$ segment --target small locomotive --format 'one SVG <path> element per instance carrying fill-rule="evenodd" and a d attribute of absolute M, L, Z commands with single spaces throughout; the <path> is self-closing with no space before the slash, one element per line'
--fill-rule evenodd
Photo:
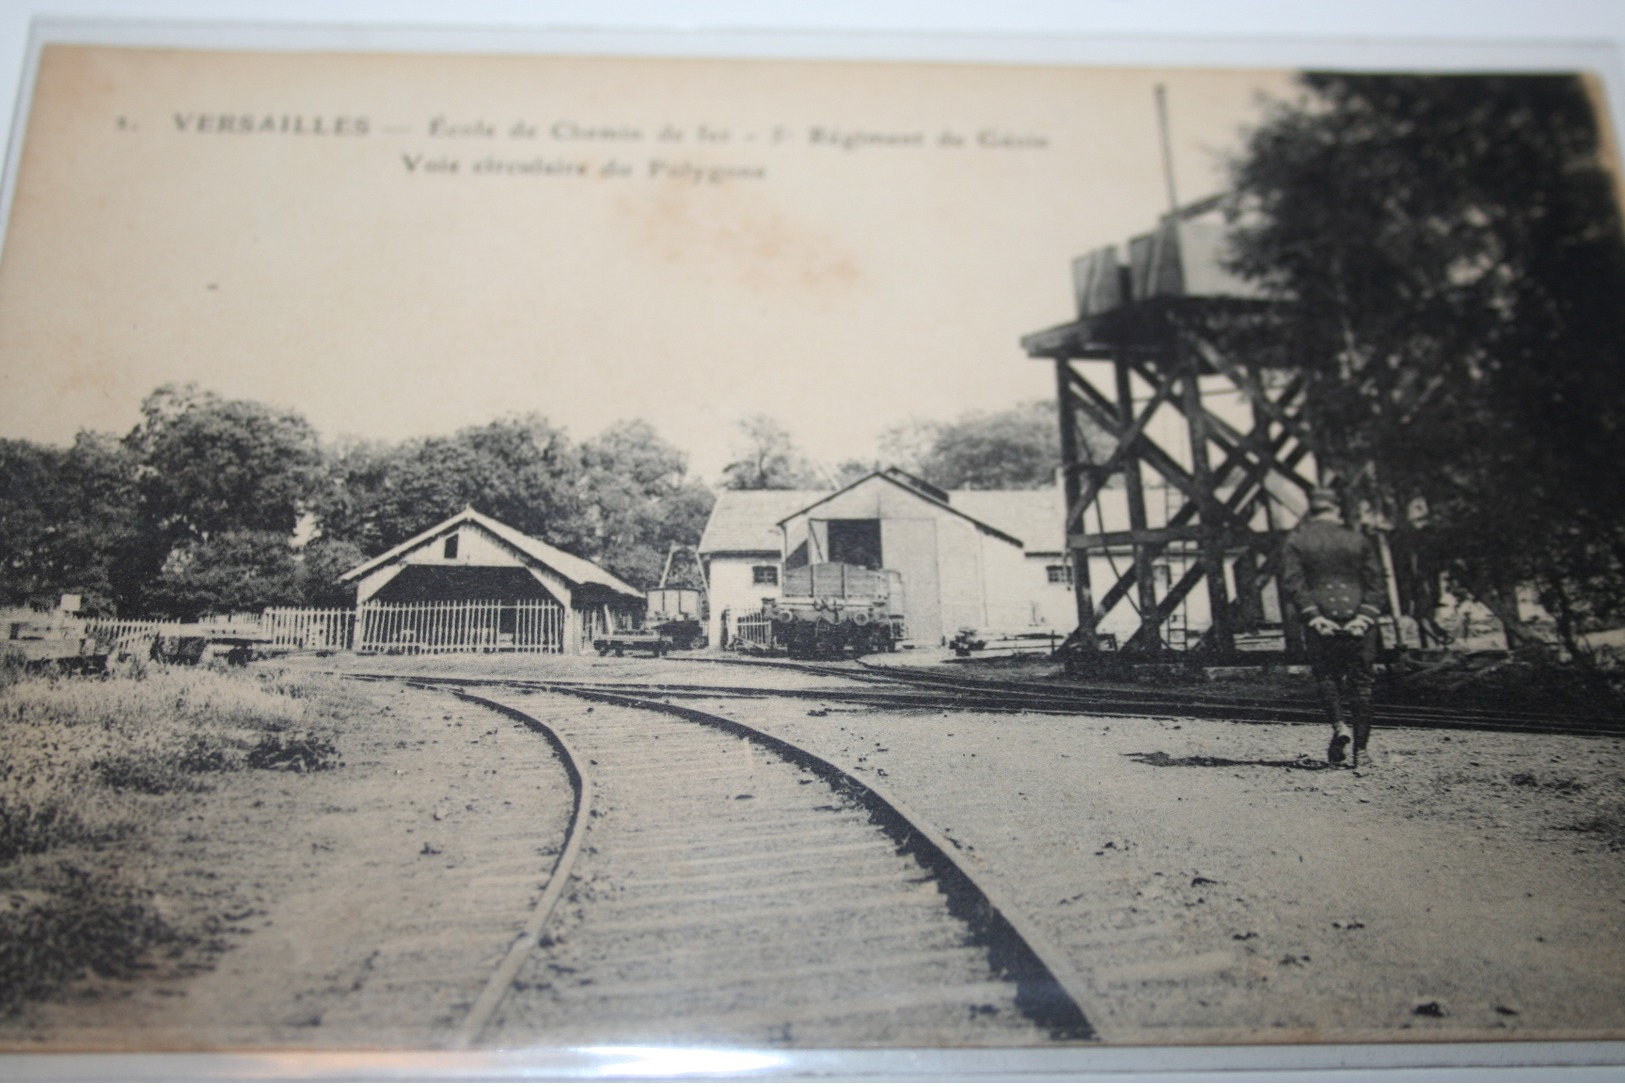
<path fill-rule="evenodd" d="M 804 658 L 856 656 L 882 651 L 893 651 L 904 635 L 902 574 L 892 570 L 876 570 L 844 563 L 821 563 L 785 570 L 781 597 L 772 606 L 772 643 L 785 649 L 791 657 Z"/>

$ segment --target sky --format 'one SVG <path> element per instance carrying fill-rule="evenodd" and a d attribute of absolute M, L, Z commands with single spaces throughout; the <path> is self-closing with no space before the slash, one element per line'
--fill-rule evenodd
<path fill-rule="evenodd" d="M 535 411 L 583 440 L 617 420 L 642 417 L 689 456 L 692 472 L 712 481 L 735 452 L 742 416 L 771 415 L 819 462 L 873 456 L 878 433 L 909 419 L 949 419 L 1053 395 L 1053 371 L 1020 351 L 1021 336 L 1072 318 L 1071 260 L 1148 230 L 1169 204 L 1154 97 L 1166 88 L 1175 186 L 1182 201 L 1217 192 L 1242 128 L 1258 120 L 1261 96 L 1294 93 L 1286 73 L 931 64 L 228 52 L 50 46 L 41 60 L 0 272 L 0 436 L 66 444 L 81 427 L 122 433 L 135 424 L 141 399 L 161 383 L 185 383 L 297 410 L 324 436 L 400 440 Z"/>

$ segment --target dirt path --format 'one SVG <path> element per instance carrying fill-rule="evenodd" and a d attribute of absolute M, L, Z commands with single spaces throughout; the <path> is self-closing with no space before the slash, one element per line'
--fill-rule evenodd
<path fill-rule="evenodd" d="M 1625 1038 L 1625 864 L 1601 834 L 1573 829 L 1625 812 L 1625 741 L 1378 730 L 1371 763 L 1358 774 L 1323 769 L 1324 730 L 1314 727 L 887 711 L 779 699 L 710 701 L 703 708 L 762 725 L 883 786 L 958 846 L 979 877 L 1006 892 L 1089 983 L 1084 1011 L 1108 1044 Z M 35 1009 L 0 1030 L 6 1048 L 425 1047 L 453 1029 L 536 897 L 568 814 L 569 790 L 547 744 L 508 720 L 445 697 L 383 683 L 364 688 L 376 711 L 341 740 L 344 769 L 304 776 L 263 772 L 230 776 L 153 834 L 154 850 L 127 858 L 170 897 L 165 908 L 220 918 L 219 949 L 155 970 L 139 984 L 86 983 L 73 999 Z M 574 674 L 668 676 L 667 662 L 562 662 Z M 707 665 L 716 683 L 752 675 Z M 536 676 L 553 662 L 523 663 Z"/>
<path fill-rule="evenodd" d="M 280 1047 L 428 1047 L 453 1030 L 510 944 L 538 895 L 570 813 L 570 786 L 546 741 L 507 719 L 441 694 L 388 685 L 364 689 L 373 709 L 339 739 L 343 768 L 310 775 L 262 772 L 221 776 L 218 788 L 151 832 L 152 849 L 128 860 L 146 868 L 168 911 L 208 910 L 227 921 L 210 971 L 187 975 L 200 964 L 197 956 L 155 969 L 138 984 L 88 983 L 69 1000 L 39 1007 L 4 1027 L 0 1037 L 10 1047 L 180 1049 Z"/>
<path fill-rule="evenodd" d="M 1625 800 L 1625 741 L 1379 730 L 1368 768 L 1358 773 L 1323 769 L 1323 728 L 1016 716 L 875 713 L 832 707 L 826 716 L 809 717 L 807 705 L 781 700 L 763 722 L 887 788 L 951 837 L 1094 982 L 1085 1011 L 1107 1041 L 1119 1043 L 1337 1042 L 1625 1036 L 1625 865 L 1600 836 L 1570 830 Z"/>

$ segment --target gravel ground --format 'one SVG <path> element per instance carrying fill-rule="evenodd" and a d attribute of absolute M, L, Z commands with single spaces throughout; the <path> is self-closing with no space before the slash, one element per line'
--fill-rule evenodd
<path fill-rule="evenodd" d="M 1009 896 L 1089 984 L 1079 999 L 1102 1039 L 1112 1044 L 1598 1038 L 1625 1035 L 1625 867 L 1597 826 L 1620 827 L 1625 807 L 1625 746 L 1620 741 L 1379 730 L 1361 772 L 1325 770 L 1321 727 L 887 711 L 772 699 L 703 701 L 703 708 L 765 727 L 878 784 L 957 845 L 974 873 Z M 262 772 L 232 776 L 176 811 L 126 863 L 144 870 L 174 916 L 208 917 L 218 933 L 130 985 L 90 979 L 67 997 L 0 1026 L 0 1048 L 424 1047 L 453 1028 L 533 903 L 567 819 L 568 789 L 545 743 L 511 722 L 443 696 L 382 684 L 365 688 L 377 711 L 340 740 L 343 769 L 308 775 Z M 308 667 L 640 681 L 823 686 L 840 681 L 681 660 L 307 658 Z"/>
<path fill-rule="evenodd" d="M 1625 869 L 1602 835 L 1570 830 L 1618 807 L 1625 794 L 1625 742 L 1378 729 L 1362 771 L 1325 769 L 1323 728 L 1070 717 L 875 712 L 777 701 L 751 707 L 751 719 L 878 784 L 958 843 L 975 872 L 1002 888 L 1091 983 L 1084 1009 L 1106 1041 L 1133 1044 L 1621 1037 L 1625 1024 Z"/>

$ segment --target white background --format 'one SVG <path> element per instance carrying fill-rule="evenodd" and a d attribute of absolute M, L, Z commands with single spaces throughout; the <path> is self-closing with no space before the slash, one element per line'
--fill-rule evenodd
<path fill-rule="evenodd" d="M 584 2 L 243 0 L 235 3 L 194 0 L 0 0 L 0 119 L 17 117 L 32 20 L 165 23 L 247 30 L 309 26 L 323 29 L 326 47 L 491 49 L 495 43 L 524 50 L 697 54 L 1070 59 L 1084 62 L 1471 69 L 1590 66 L 1606 76 L 1616 134 L 1624 113 L 1625 3 L 1602 0 L 1376 0 L 1316 3 L 1301 0 L 1005 2 L 900 2 L 844 0 L 815 6 L 737 2 Z M 918 1078 L 1099 1075 L 1103 1072 L 1153 1078 L 1237 1070 L 1292 1078 L 1475 1078 L 1474 1067 L 1511 1062 L 1518 1078 L 1552 1076 L 1557 1065 L 1591 1064 L 1583 1073 L 1617 1079 L 1625 1068 L 1625 1052 L 1617 1044 L 1539 1046 L 1296 1047 L 1273 1050 L 1094 1051 L 1073 1055 L 802 1055 L 799 1067 L 766 1072 L 781 1079 L 794 1071 L 838 1078 L 872 1074 Z M 0 1056 L 4 1079 L 343 1076 L 577 1075 L 609 1066 L 586 1055 L 487 1055 L 481 1064 L 272 1061 L 220 1058 Z M 730 1060 L 678 1063 L 656 1054 L 637 1070 L 656 1079 L 687 1073 L 727 1075 Z"/>

